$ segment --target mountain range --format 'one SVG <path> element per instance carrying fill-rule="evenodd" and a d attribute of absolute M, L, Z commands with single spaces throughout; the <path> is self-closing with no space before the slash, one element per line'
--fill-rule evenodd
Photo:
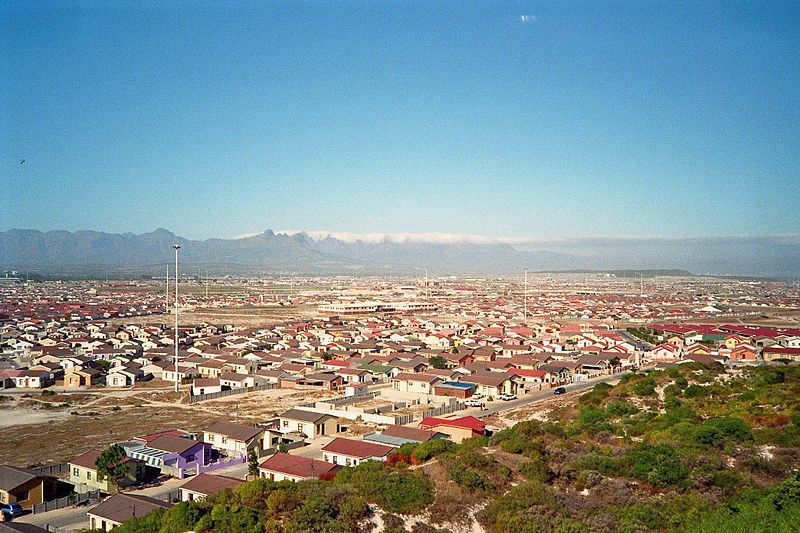
<path fill-rule="evenodd" d="M 317 236 L 313 238 L 306 233 L 276 233 L 270 230 L 254 235 L 232 239 L 188 240 L 160 227 L 152 232 L 140 234 L 116 234 L 93 231 L 41 231 L 29 229 L 13 229 L 0 232 L 0 269 L 35 272 L 47 276 L 71 276 L 76 277 L 162 275 L 173 258 L 172 245 L 179 244 L 182 273 L 203 275 L 207 271 L 215 275 L 235 274 L 252 275 L 276 273 L 369 275 L 374 274 L 420 274 L 427 268 L 431 274 L 483 274 L 490 275 L 519 273 L 526 268 L 531 271 L 677 269 L 673 274 L 688 274 L 687 270 L 703 274 L 784 277 L 797 275 L 800 262 L 800 237 L 674 239 L 571 239 L 510 244 L 501 242 L 445 242 L 385 239 L 377 241 Z"/>

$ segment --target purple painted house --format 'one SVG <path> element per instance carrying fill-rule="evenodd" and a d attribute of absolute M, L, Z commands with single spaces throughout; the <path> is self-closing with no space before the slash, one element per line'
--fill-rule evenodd
<path fill-rule="evenodd" d="M 199 473 L 203 467 L 211 463 L 211 445 L 206 443 L 188 438 L 169 435 L 162 435 L 137 447 L 128 450 L 128 455 L 133 458 L 141 460 L 153 467 L 158 468 L 165 474 L 182 479 L 187 475 L 191 475 Z"/>

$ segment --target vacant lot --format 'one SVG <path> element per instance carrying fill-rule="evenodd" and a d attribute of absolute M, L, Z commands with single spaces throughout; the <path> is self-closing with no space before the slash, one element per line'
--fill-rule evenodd
<path fill-rule="evenodd" d="M 25 398 L 18 398 L 0 403 L 0 462 L 23 466 L 64 462 L 92 448 L 102 448 L 113 442 L 164 430 L 179 428 L 192 432 L 200 431 L 219 419 L 249 423 L 263 422 L 299 403 L 325 397 L 323 393 L 316 391 L 275 389 L 232 396 L 196 404 L 187 404 L 185 392 L 146 391 L 124 394 L 109 392 L 74 395 L 41 396 L 35 395 Z"/>

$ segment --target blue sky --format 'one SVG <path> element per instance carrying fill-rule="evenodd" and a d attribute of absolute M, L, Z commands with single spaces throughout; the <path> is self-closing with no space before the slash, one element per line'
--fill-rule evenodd
<path fill-rule="evenodd" d="M 0 5 L 0 152 L 3 180 L 0 227 L 145 232 L 160 226 L 190 238 L 229 237 L 268 228 L 356 232 L 444 232 L 514 237 L 761 235 L 800 232 L 800 6 L 790 2 L 479 2 L 300 2 L 283 3 L 179 2 L 5 2 Z"/>

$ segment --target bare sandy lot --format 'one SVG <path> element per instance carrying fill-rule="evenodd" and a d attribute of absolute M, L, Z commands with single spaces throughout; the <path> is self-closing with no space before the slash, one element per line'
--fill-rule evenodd
<path fill-rule="evenodd" d="M 109 391 L 51 397 L 18 399 L 11 402 L 3 402 L 0 412 L 0 462 L 11 462 L 20 466 L 59 463 L 66 461 L 92 448 L 103 448 L 113 442 L 160 431 L 178 428 L 193 432 L 201 431 L 218 420 L 238 421 L 244 423 L 263 422 L 298 404 L 330 396 L 318 391 L 279 389 L 247 393 L 189 405 L 186 392 L 144 390 L 140 391 Z"/>
<path fill-rule="evenodd" d="M 9 428 L 19 426 L 47 424 L 64 419 L 69 416 L 69 413 L 62 411 L 25 408 L 12 408 L 0 410 L 0 428 Z"/>

